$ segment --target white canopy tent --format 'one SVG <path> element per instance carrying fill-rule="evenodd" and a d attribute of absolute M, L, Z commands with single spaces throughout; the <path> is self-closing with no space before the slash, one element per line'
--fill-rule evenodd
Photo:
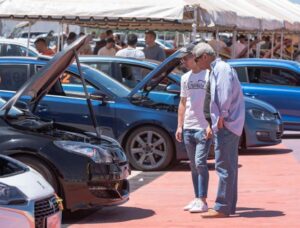
<path fill-rule="evenodd" d="M 298 12 L 299 6 L 286 0 L 182 0 L 145 0 L 141 1 L 131 0 L 112 0 L 108 1 L 100 0 L 24 0 L 0 0 L 0 19 L 6 19 L 37 20 L 52 20 L 66 23 L 105 28 L 120 29 L 134 29 L 143 30 L 148 29 L 163 30 L 192 31 L 192 24 L 196 22 L 199 26 L 198 29 L 213 29 L 217 27 L 224 30 L 235 30 L 235 29 L 248 31 L 279 30 L 286 29 L 290 31 L 300 31 L 300 16 Z"/>

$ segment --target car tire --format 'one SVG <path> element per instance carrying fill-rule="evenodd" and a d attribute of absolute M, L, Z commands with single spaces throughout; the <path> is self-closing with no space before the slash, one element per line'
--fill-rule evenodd
<path fill-rule="evenodd" d="M 24 163 L 32 168 L 41 174 L 53 188 L 57 194 L 58 192 L 59 194 L 59 186 L 57 180 L 55 176 L 47 164 L 40 159 L 36 158 L 32 156 L 20 155 L 16 155 L 18 156 L 14 156 L 14 158 Z"/>
<path fill-rule="evenodd" d="M 162 170 L 168 166 L 172 160 L 174 155 L 174 147 L 171 139 L 169 135 L 163 130 L 157 127 L 153 126 L 143 126 L 145 127 L 140 127 L 131 132 L 129 136 L 126 141 L 125 148 L 130 163 L 136 170 L 149 171 Z"/>

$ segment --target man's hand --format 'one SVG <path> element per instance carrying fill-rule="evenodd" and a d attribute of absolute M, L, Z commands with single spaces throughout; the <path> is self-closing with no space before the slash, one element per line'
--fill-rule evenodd
<path fill-rule="evenodd" d="M 209 125 L 206 129 L 206 138 L 205 136 L 206 140 L 212 138 L 212 130 L 210 126 Z"/>
<path fill-rule="evenodd" d="M 218 124 L 217 123 L 218 129 L 222 129 L 224 126 L 224 118 L 223 117 L 219 117 Z"/>
<path fill-rule="evenodd" d="M 176 139 L 178 142 L 182 142 L 182 127 L 178 127 L 175 135 Z"/>

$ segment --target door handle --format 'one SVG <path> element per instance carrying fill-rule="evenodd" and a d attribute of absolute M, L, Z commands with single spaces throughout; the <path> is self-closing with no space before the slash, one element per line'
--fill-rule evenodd
<path fill-rule="evenodd" d="M 37 111 L 40 112 L 47 112 L 48 111 L 48 107 L 45 105 L 38 105 L 38 107 Z"/>
<path fill-rule="evenodd" d="M 250 93 L 246 92 L 245 94 L 244 92 L 244 95 L 250 97 L 254 98 L 258 96 L 256 93 Z"/>

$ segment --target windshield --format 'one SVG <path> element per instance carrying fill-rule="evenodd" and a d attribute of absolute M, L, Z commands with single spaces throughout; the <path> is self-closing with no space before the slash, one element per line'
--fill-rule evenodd
<path fill-rule="evenodd" d="M 99 84 L 103 87 L 104 87 L 108 90 L 114 94 L 119 97 L 127 97 L 130 92 L 130 89 L 116 80 L 112 78 L 103 72 L 100 71 L 92 68 L 91 67 L 87 67 L 83 69 L 83 73 L 85 77 L 85 78 L 89 79 L 90 82 L 95 85 L 99 85 Z"/>
<path fill-rule="evenodd" d="M 168 48 L 173 49 L 174 49 L 174 46 L 170 43 L 166 41 L 161 39 L 157 39 L 158 41 Z"/>
<path fill-rule="evenodd" d="M 15 116 L 22 115 L 23 113 L 22 111 L 13 106 L 10 110 L 8 114 L 10 116 Z M 7 102 L 1 98 L 0 99 L 0 109 L 1 109 L 1 107 Z M 5 112 L 5 110 L 1 110 L 0 111 L 0 116 L 3 116 Z"/>

